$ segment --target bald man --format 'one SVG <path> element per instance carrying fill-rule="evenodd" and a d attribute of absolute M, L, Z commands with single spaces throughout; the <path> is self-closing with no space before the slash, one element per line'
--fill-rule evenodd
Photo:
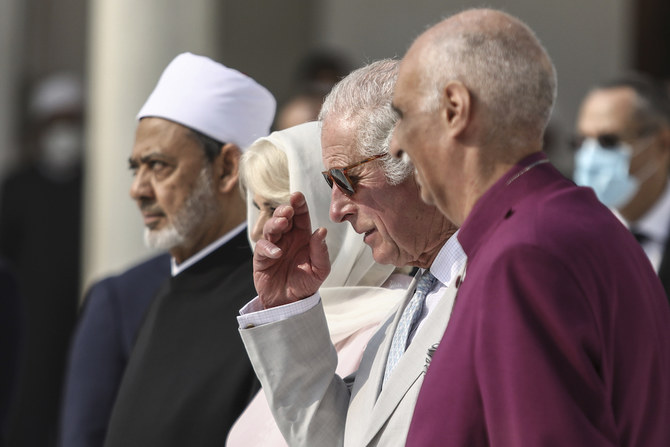
<path fill-rule="evenodd" d="M 430 28 L 413 43 L 401 63 L 393 104 L 400 116 L 390 151 L 396 156 L 408 155 L 415 166 L 423 200 L 436 205 L 460 230 L 457 236 L 469 260 L 448 327 L 432 358 L 417 400 L 406 446 L 665 446 L 670 445 L 670 311 L 660 282 L 636 241 L 589 189 L 575 186 L 555 169 L 541 151 L 542 137 L 556 96 L 556 74 L 550 58 L 532 31 L 516 18 L 495 10 L 478 9 L 461 12 Z"/>

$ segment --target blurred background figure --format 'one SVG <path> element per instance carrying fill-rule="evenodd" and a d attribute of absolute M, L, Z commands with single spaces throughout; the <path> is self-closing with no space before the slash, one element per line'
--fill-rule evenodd
<path fill-rule="evenodd" d="M 581 106 L 577 122 L 577 129 L 574 179 L 577 184 L 592 187 L 602 203 L 611 208 L 624 224 L 629 227 L 640 243 L 658 273 L 668 296 L 670 291 L 670 248 L 668 244 L 670 229 L 670 184 L 667 179 L 670 166 L 670 100 L 666 86 L 661 82 L 641 73 L 634 73 L 629 75 L 600 84 L 588 93 Z"/>
<path fill-rule="evenodd" d="M 278 113 L 275 126 L 276 130 L 282 130 L 304 123 L 316 120 L 322 105 L 325 96 L 322 90 L 318 89 L 305 89 L 304 91 L 293 96 L 281 107 Z"/>
<path fill-rule="evenodd" d="M 294 78 L 298 86 L 320 89 L 324 91 L 329 92 L 335 84 L 348 74 L 354 67 L 348 56 L 337 50 L 321 48 L 310 51 L 298 62 Z"/>
<path fill-rule="evenodd" d="M 0 202 L 0 254 L 6 258 L 16 272 L 23 313 L 24 338 L 20 358 L 19 381 L 11 414 L 8 436 L 8 445 L 50 446 L 54 444 L 58 417 L 59 399 L 69 338 L 75 322 L 79 292 L 82 176 L 83 91 L 81 81 L 71 73 L 58 73 L 47 77 L 36 84 L 30 95 L 28 106 L 30 117 L 26 150 L 29 163 L 8 176 L 2 187 Z"/>
<path fill-rule="evenodd" d="M 551 161 L 562 174 L 570 179 L 574 170 L 573 157 L 574 153 L 571 146 L 572 126 L 566 126 L 561 112 L 555 107 L 545 130 L 543 137 L 543 150 Z"/>
<path fill-rule="evenodd" d="M 316 120 L 325 97 L 336 83 L 348 74 L 352 70 L 353 65 L 344 54 L 334 50 L 322 49 L 309 51 L 298 63 L 293 78 L 292 94 L 282 105 L 278 111 L 274 128 L 278 130 L 286 129 L 296 125 Z"/>
<path fill-rule="evenodd" d="M 16 280 L 10 267 L 4 260 L 0 258 L 0 359 L 2 359 L 2 366 L 0 370 L 0 447 L 6 446 L 4 441 L 7 423 L 7 419 L 15 388 L 17 377 L 17 370 L 20 334 L 20 306 Z"/>

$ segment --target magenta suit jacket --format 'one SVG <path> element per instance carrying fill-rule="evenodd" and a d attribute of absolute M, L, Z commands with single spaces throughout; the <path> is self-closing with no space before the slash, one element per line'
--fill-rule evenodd
<path fill-rule="evenodd" d="M 480 198 L 457 235 L 468 257 L 468 267 L 447 330 L 434 355 L 419 396 L 407 440 L 407 446 L 504 446 L 670 446 L 670 309 L 661 284 L 635 239 L 597 199 L 590 189 L 577 187 L 537 153 L 521 161 Z"/>

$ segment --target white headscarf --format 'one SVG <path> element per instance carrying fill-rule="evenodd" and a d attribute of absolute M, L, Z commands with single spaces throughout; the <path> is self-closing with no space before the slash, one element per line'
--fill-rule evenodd
<path fill-rule="evenodd" d="M 363 235 L 357 234 L 349 223 L 334 223 L 328 218 L 331 192 L 320 173 L 323 169 L 320 139 L 321 130 L 318 122 L 311 122 L 275 132 L 256 141 L 267 141 L 287 155 L 291 192 L 299 191 L 304 194 L 309 210 L 313 231 L 324 226 L 328 231 L 326 240 L 331 262 L 331 271 L 320 290 L 332 340 L 336 343 L 360 329 L 380 321 L 395 305 L 406 292 L 402 289 L 391 290 L 380 287 L 393 271 L 395 266 L 378 264 L 373 259 L 371 250 L 363 241 Z M 247 199 L 248 233 L 260 214 L 253 204 L 253 185 L 247 185 Z"/>

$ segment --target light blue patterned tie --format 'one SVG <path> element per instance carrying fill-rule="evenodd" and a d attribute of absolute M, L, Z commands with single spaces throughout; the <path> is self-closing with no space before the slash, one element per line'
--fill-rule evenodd
<path fill-rule="evenodd" d="M 414 295 L 404 310 L 394 334 L 387 361 L 384 377 L 384 383 L 385 383 L 406 349 L 408 337 L 422 312 L 426 296 L 435 284 L 436 278 L 431 274 L 429 270 L 425 270 L 418 282 Z"/>

